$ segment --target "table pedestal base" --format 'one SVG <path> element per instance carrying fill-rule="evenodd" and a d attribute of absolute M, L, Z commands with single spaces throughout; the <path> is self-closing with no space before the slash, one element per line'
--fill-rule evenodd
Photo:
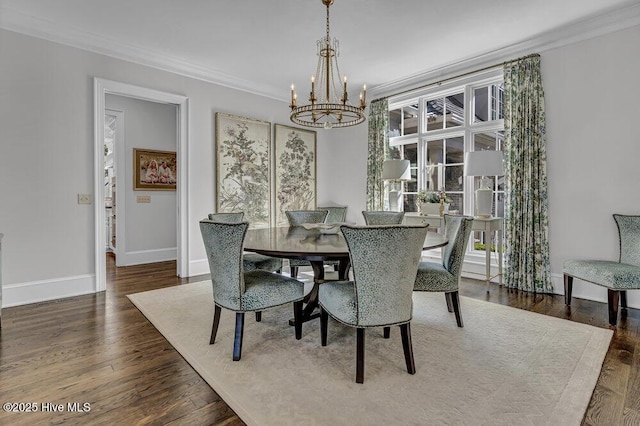
<path fill-rule="evenodd" d="M 320 317 L 320 312 L 314 312 L 318 306 L 318 293 L 319 285 L 327 281 L 325 279 L 324 262 L 322 261 L 310 261 L 310 263 L 314 273 L 314 281 L 313 288 L 305 298 L 304 301 L 306 305 L 303 309 L 301 319 L 303 323 Z M 348 259 L 344 260 L 340 258 L 338 270 L 338 281 L 342 281 L 348 279 L 347 274 L 350 263 Z M 292 319 L 289 320 L 289 325 L 295 325 L 295 321 Z"/>

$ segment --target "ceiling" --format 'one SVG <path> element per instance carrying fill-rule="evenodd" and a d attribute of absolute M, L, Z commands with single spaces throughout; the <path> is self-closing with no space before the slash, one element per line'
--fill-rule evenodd
<path fill-rule="evenodd" d="M 304 93 L 316 68 L 316 41 L 325 35 L 325 7 L 320 0 L 56 0 L 0 0 L 0 27 L 176 72 L 282 100 L 288 99 L 290 83 L 295 82 L 299 93 Z M 340 70 L 349 77 L 349 87 L 354 87 L 351 99 L 358 98 L 355 89 L 366 83 L 369 90 L 422 75 L 520 46 L 520 53 L 529 40 L 562 33 L 564 29 L 581 25 L 613 14 L 624 15 L 626 10 L 636 13 L 640 0 L 460 0 L 453 1 L 417 0 L 336 0 L 331 9 L 331 35 L 340 41 Z"/>

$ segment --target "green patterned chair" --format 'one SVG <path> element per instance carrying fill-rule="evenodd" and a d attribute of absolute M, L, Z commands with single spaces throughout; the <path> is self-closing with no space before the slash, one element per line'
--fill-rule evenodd
<path fill-rule="evenodd" d="M 227 223 L 202 220 L 199 224 L 209 264 L 213 289 L 213 300 L 215 305 L 210 344 L 214 344 L 221 314 L 221 307 L 236 312 L 233 360 L 239 362 L 241 355 L 245 312 L 260 312 L 265 309 L 293 302 L 294 310 L 295 337 L 300 340 L 302 331 L 301 317 L 304 294 L 304 283 L 294 279 L 263 270 L 255 270 L 247 272 L 243 270 L 242 256 L 244 239 L 249 226 L 247 222 L 235 223 Z"/>
<path fill-rule="evenodd" d="M 325 220 L 325 223 L 341 223 L 346 221 L 347 206 L 327 206 L 325 207 L 317 207 L 317 210 L 327 210 L 328 214 Z"/>
<path fill-rule="evenodd" d="M 285 213 L 290 226 L 300 226 L 305 223 L 324 223 L 329 212 L 328 210 L 296 210 L 294 211 L 286 211 Z M 292 278 L 297 278 L 298 270 L 299 266 L 310 266 L 310 261 L 298 259 L 289 259 L 290 267 L 290 274 Z"/>
<path fill-rule="evenodd" d="M 243 256 L 243 267 L 245 272 L 247 272 L 258 269 L 273 271 L 280 273 L 282 269 L 282 259 L 276 258 L 255 253 L 245 253 Z M 244 212 L 233 212 L 229 213 L 214 213 L 208 215 L 208 219 L 219 222 L 234 223 L 239 223 L 243 221 L 244 216 Z"/>
<path fill-rule="evenodd" d="M 573 278 L 596 284 L 607 288 L 609 324 L 613 328 L 617 327 L 618 303 L 622 306 L 623 310 L 627 310 L 627 303 L 626 290 L 640 289 L 640 216 L 614 214 L 613 216 L 618 228 L 620 253 L 618 262 L 602 260 L 566 260 L 563 266 L 565 298 L 566 305 L 570 307 L 573 282 Z"/>
<path fill-rule="evenodd" d="M 420 262 L 414 286 L 414 291 L 444 292 L 448 310 L 454 312 L 458 327 L 463 327 L 463 321 L 461 316 L 458 289 L 463 262 L 472 228 L 473 218 L 465 216 L 456 216 L 444 215 L 444 234 L 448 241 L 442 252 L 442 262 L 430 262 L 426 261 Z M 385 331 L 385 337 L 389 332 Z"/>
<path fill-rule="evenodd" d="M 382 211 L 362 211 L 363 216 L 365 220 L 366 225 L 384 225 L 401 224 L 404 218 L 404 212 Z"/>
<path fill-rule="evenodd" d="M 344 223 L 346 219 L 347 206 L 329 206 L 325 207 L 317 207 L 317 210 L 327 210 L 328 214 L 325 220 L 325 223 Z M 339 261 L 325 261 L 324 264 L 327 265 L 333 265 L 335 271 L 339 271 Z"/>
<path fill-rule="evenodd" d="M 326 282 L 319 286 L 318 300 L 321 307 L 321 346 L 327 346 L 328 315 L 343 324 L 356 328 L 356 383 L 364 383 L 364 373 L 365 329 L 373 327 L 388 327 L 395 325 L 400 326 L 406 366 L 409 374 L 416 374 L 411 341 L 410 322 L 412 318 L 412 291 L 421 254 L 427 231 L 427 226 L 356 226 L 342 225 L 341 230 L 348 244 L 354 279 L 349 281 Z"/>

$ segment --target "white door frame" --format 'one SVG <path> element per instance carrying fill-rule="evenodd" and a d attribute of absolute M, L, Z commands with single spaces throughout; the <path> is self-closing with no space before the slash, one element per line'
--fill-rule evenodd
<path fill-rule="evenodd" d="M 104 195 L 104 132 L 105 94 L 111 94 L 129 97 L 153 102 L 177 105 L 177 156 L 178 182 L 176 190 L 177 206 L 177 276 L 189 276 L 188 263 L 188 181 L 187 148 L 189 143 L 188 124 L 188 97 L 94 77 L 94 185 L 95 225 L 95 267 L 96 273 L 95 292 L 106 290 L 106 258 L 104 248 L 106 244 L 104 228 L 105 220 Z M 122 191 L 123 187 L 116 190 Z"/>
<path fill-rule="evenodd" d="M 124 142 L 125 138 L 124 129 L 125 116 L 124 111 L 120 111 L 111 109 L 105 109 L 105 115 L 112 115 L 116 117 L 116 130 L 114 142 L 114 153 L 113 168 L 116 179 L 116 191 L 112 206 L 112 213 L 116 218 L 120 217 L 124 218 L 123 210 L 124 204 L 124 196 L 117 188 L 124 188 L 124 177 L 119 175 L 124 174 L 124 170 L 119 170 L 120 166 L 125 164 L 124 149 Z M 116 227 L 116 233 L 115 237 L 117 244 L 114 248 L 114 252 L 116 259 L 116 266 L 118 266 L 119 252 L 125 253 L 126 250 L 123 245 L 117 243 L 120 242 L 124 242 L 124 236 L 121 227 Z M 109 246 L 107 241 L 104 246 Z"/>

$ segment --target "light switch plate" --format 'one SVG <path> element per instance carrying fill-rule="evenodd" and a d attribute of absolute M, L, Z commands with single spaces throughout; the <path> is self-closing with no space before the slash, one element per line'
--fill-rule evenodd
<path fill-rule="evenodd" d="M 92 203 L 92 199 L 91 194 L 79 194 L 81 193 L 77 194 L 77 203 L 80 204 L 90 204 Z"/>
<path fill-rule="evenodd" d="M 149 195 L 137 195 L 136 200 L 137 203 L 150 203 L 151 201 L 151 196 Z"/>

